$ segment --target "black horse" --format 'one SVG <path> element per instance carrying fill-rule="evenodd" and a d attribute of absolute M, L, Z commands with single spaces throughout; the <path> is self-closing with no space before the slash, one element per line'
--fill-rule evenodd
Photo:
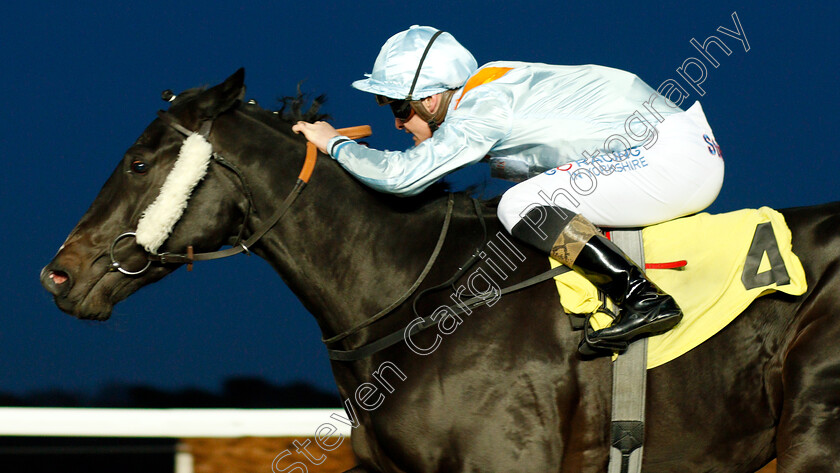
<path fill-rule="evenodd" d="M 572 332 L 551 282 L 502 296 L 495 303 L 458 316 L 440 316 L 440 325 L 359 361 L 332 361 L 335 380 L 358 424 L 351 441 L 360 464 L 352 472 L 603 472 L 608 462 L 611 363 L 605 359 L 584 362 L 577 353 L 579 335 Z M 644 472 L 754 472 L 777 456 L 780 472 L 840 472 L 840 319 L 840 204 L 783 210 L 808 278 L 809 291 L 799 298 L 776 294 L 760 298 L 722 332 L 684 356 L 649 372 Z M 296 184 L 297 173 L 304 161 L 304 140 L 290 132 L 291 123 L 254 105 L 241 103 L 244 75 L 241 70 L 214 88 L 184 92 L 173 102 L 164 118 L 153 121 L 128 151 L 54 259 L 41 272 L 41 283 L 52 293 L 59 308 L 79 318 L 107 319 L 115 303 L 175 270 L 180 265 L 155 260 L 143 274 L 131 276 L 113 270 L 108 253 L 118 235 L 135 228 L 144 209 L 154 200 L 185 139 L 170 123 L 194 130 L 213 119 L 209 140 L 229 166 L 212 163 L 204 180 L 195 188 L 186 211 L 159 252 L 210 251 L 239 242 L 263 228 Z M 428 263 L 445 218 L 448 197 L 433 190 L 408 200 L 382 195 L 362 186 L 327 157 L 317 163 L 310 185 L 251 250 L 268 261 L 316 318 L 325 338 L 344 332 L 402 297 Z M 485 234 L 470 198 L 455 194 L 450 227 L 440 254 L 419 290 L 446 281 L 485 238 L 498 239 L 499 255 L 485 258 L 450 289 L 431 293 L 417 305 L 422 316 L 467 297 L 457 289 L 486 290 L 492 283 L 514 284 L 548 269 L 546 256 L 523 246 L 505 250 L 501 225 L 489 217 Z M 353 349 L 405 328 L 415 318 L 410 297 L 388 316 L 336 343 L 334 348 Z M 124 237 L 112 250 L 123 269 L 140 269 L 147 264 L 147 253 Z M 479 210 L 492 216 L 493 207 L 484 203 Z"/>

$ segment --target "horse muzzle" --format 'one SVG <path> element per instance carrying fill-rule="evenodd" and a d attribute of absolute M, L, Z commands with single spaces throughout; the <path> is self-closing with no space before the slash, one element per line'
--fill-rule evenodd
<path fill-rule="evenodd" d="M 99 294 L 101 288 L 97 287 L 100 280 L 89 282 L 80 282 L 72 271 L 53 261 L 41 270 L 40 281 L 43 287 L 53 296 L 56 306 L 62 311 L 77 318 L 84 319 L 104 320 L 110 317 L 114 304 L 103 294 Z"/>
<path fill-rule="evenodd" d="M 102 251 L 83 239 L 75 239 L 64 245 L 50 263 L 40 271 L 40 283 L 54 298 L 55 303 L 60 310 L 77 318 L 105 320 L 109 317 L 115 303 L 123 297 L 131 283 L 140 283 L 137 277 L 126 276 L 116 271 L 109 262 L 107 247 Z M 115 256 L 129 269 L 142 268 L 148 263 L 144 254 L 127 247 L 117 251 Z"/>

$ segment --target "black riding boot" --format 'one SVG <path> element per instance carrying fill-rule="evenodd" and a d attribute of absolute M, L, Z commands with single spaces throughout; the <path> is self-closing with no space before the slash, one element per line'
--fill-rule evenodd
<path fill-rule="evenodd" d="M 625 255 L 623 251 L 612 242 L 602 235 L 594 235 L 587 241 L 574 262 L 573 269 L 585 276 L 620 308 L 617 318 L 612 325 L 589 335 L 588 342 L 594 348 L 608 348 L 622 342 L 630 342 L 637 338 L 666 332 L 675 326 L 682 318 L 682 312 L 672 297 L 666 294 L 653 283 L 647 279 L 643 271 Z"/>
<path fill-rule="evenodd" d="M 588 335 L 579 348 L 582 354 L 592 355 L 601 352 L 623 351 L 631 341 L 644 336 L 661 333 L 673 328 L 682 318 L 682 312 L 672 297 L 661 291 L 657 286 L 647 279 L 643 271 L 625 255 L 623 251 L 600 233 L 596 227 L 583 217 L 562 208 L 543 206 L 532 208 L 512 230 L 513 235 L 549 253 L 551 257 L 586 277 L 589 281 L 609 297 L 620 309 L 612 325 Z"/>

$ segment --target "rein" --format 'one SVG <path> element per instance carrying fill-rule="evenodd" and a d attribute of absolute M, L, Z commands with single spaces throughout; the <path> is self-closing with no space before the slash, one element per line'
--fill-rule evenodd
<path fill-rule="evenodd" d="M 477 263 L 487 244 L 487 229 L 478 200 L 472 199 L 484 234 L 482 238 L 484 242 L 455 273 L 445 282 L 423 290 L 415 296 L 412 305 L 412 311 L 416 318 L 403 329 L 399 329 L 368 343 L 349 350 L 330 349 L 329 345 L 341 340 L 376 322 L 392 312 L 414 292 L 433 264 L 437 257 L 445 237 L 452 207 L 452 195 L 451 193 L 443 229 L 434 252 L 422 274 L 411 288 L 401 298 L 379 313 L 348 330 L 331 338 L 321 340 L 326 344 L 329 358 L 336 361 L 357 361 L 371 356 L 439 323 L 434 314 L 423 317 L 419 315 L 417 307 L 418 301 L 427 294 L 452 286 L 471 268 Z M 457 308 L 449 307 L 450 311 L 455 315 L 469 314 L 471 310 L 482 306 L 501 296 L 524 289 L 543 282 L 570 271 L 569 267 L 562 265 L 539 274 L 519 283 L 500 289 L 498 293 L 493 292 L 488 295 L 474 295 L 469 299 L 460 303 Z"/>
<path fill-rule="evenodd" d="M 322 339 L 322 342 L 328 345 L 335 343 L 357 333 L 393 312 L 399 306 L 404 302 L 416 291 L 430 271 L 437 259 L 439 255 L 448 232 L 454 205 L 454 194 L 450 193 L 448 198 L 446 212 L 444 222 L 435 247 L 427 263 L 419 276 L 412 285 L 405 291 L 403 295 L 388 306 L 369 318 L 341 333 L 327 339 Z"/>
<path fill-rule="evenodd" d="M 147 263 L 145 267 L 138 271 L 128 271 L 117 261 L 114 253 L 117 243 L 122 239 L 136 236 L 136 232 L 127 232 L 120 235 L 114 240 L 110 248 L 111 266 L 111 271 L 119 271 L 126 275 L 133 276 L 144 273 L 151 265 L 154 260 L 162 264 L 181 264 L 186 263 L 188 271 L 192 270 L 192 264 L 196 261 L 204 261 L 228 257 L 241 253 L 250 254 L 250 248 L 272 228 L 280 221 L 307 185 L 312 174 L 317 160 L 317 148 L 311 143 L 307 142 L 307 149 L 303 166 L 294 186 L 275 213 L 263 227 L 243 242 L 241 236 L 253 205 L 251 193 L 240 171 L 231 163 L 216 153 L 211 156 L 214 160 L 236 174 L 245 189 L 249 204 L 247 212 L 236 243 L 231 248 L 212 252 L 194 253 L 192 245 L 188 246 L 186 252 L 182 254 L 167 252 L 159 254 L 146 253 Z M 366 125 L 336 130 L 341 134 L 353 139 L 365 137 L 371 134 L 371 127 Z M 179 124 L 176 119 L 166 112 L 161 110 L 157 115 L 168 125 L 183 135 L 190 136 L 193 132 Z M 208 139 L 212 126 L 212 120 L 203 123 L 198 133 Z"/>

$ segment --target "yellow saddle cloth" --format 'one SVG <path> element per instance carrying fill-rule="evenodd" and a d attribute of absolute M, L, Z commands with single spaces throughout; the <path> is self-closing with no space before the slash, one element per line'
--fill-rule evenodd
<path fill-rule="evenodd" d="M 733 320 L 759 296 L 777 291 L 800 296 L 807 288 L 804 271 L 798 257 L 791 251 L 791 234 L 781 214 L 767 207 L 714 215 L 703 213 L 648 227 L 643 230 L 646 273 L 660 288 L 674 297 L 684 312 L 684 318 L 674 329 L 649 339 L 647 364 L 649 369 L 671 361 L 707 340 Z M 597 289 L 582 276 L 571 271 L 554 278 L 566 313 L 588 314 L 601 307 Z M 612 319 L 599 311 L 591 319 L 592 328 L 598 329 L 608 326 Z M 684 260 L 688 263 L 680 269 L 656 269 L 656 265 Z M 552 268 L 560 265 L 551 258 Z"/>

